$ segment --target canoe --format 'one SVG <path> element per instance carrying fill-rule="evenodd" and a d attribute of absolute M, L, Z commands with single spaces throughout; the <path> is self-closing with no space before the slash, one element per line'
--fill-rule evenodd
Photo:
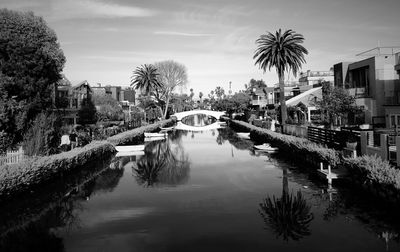
<path fill-rule="evenodd" d="M 176 126 L 172 126 L 170 127 L 160 127 L 161 131 L 165 132 L 166 131 L 170 131 L 174 129 L 175 127 Z"/>
<path fill-rule="evenodd" d="M 115 149 L 119 152 L 128 152 L 139 151 L 143 151 L 144 149 L 144 145 L 128 145 L 126 146 L 115 146 Z"/>
<path fill-rule="evenodd" d="M 118 152 L 116 155 L 116 157 L 133 156 L 140 156 L 145 155 L 144 151 L 128 151 L 124 152 Z"/>
<path fill-rule="evenodd" d="M 166 137 L 168 134 L 166 132 L 160 133 L 153 133 L 145 132 L 144 134 L 145 138 L 154 137 Z"/>
<path fill-rule="evenodd" d="M 273 147 L 268 144 L 263 144 L 261 145 L 255 145 L 254 148 L 260 151 L 270 152 L 274 152 L 278 150 L 278 148 L 277 147 Z"/>
<path fill-rule="evenodd" d="M 167 139 L 164 137 L 146 137 L 144 140 L 144 142 L 159 141 L 163 141 Z"/>
<path fill-rule="evenodd" d="M 250 139 L 250 133 L 242 132 L 237 132 L 238 137 L 244 139 Z"/>

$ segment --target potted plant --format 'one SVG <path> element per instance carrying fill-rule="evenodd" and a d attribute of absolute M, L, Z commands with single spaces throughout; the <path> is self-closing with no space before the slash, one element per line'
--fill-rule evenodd
<path fill-rule="evenodd" d="M 346 143 L 346 147 L 350 149 L 355 150 L 357 146 L 357 140 L 358 140 L 354 133 L 350 132 L 347 137 Z"/>

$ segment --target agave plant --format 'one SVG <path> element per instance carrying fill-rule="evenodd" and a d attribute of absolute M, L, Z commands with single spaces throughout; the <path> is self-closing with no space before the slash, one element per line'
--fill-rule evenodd
<path fill-rule="evenodd" d="M 299 190 L 296 195 L 285 193 L 282 194 L 281 198 L 276 198 L 274 195 L 272 198 L 268 196 L 260 205 L 259 213 L 264 220 L 265 224 L 271 228 L 277 237 L 282 237 L 286 242 L 290 239 L 294 240 L 298 240 L 306 236 L 311 234 L 309 228 L 310 223 L 313 219 L 313 215 L 310 211 L 310 206 L 309 206 Z"/>

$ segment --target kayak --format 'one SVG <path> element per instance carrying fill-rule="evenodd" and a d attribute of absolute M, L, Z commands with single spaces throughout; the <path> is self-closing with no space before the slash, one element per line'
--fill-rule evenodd
<path fill-rule="evenodd" d="M 126 152 L 143 151 L 144 149 L 144 145 L 129 145 L 125 146 L 115 146 L 115 149 L 119 152 Z"/>
<path fill-rule="evenodd" d="M 254 148 L 261 151 L 270 152 L 274 152 L 278 150 L 278 148 L 277 147 L 273 147 L 268 144 L 263 144 L 261 145 L 255 145 Z"/>
<path fill-rule="evenodd" d="M 166 137 L 168 134 L 166 132 L 160 133 L 153 133 L 145 132 L 144 135 L 146 138 L 153 137 Z"/>

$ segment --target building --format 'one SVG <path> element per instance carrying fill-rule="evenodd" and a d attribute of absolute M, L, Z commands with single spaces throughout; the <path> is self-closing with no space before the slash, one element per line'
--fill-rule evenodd
<path fill-rule="evenodd" d="M 334 73 L 332 68 L 330 71 L 313 71 L 309 70 L 305 73 L 301 73 L 299 79 L 299 85 L 300 87 L 304 86 L 311 87 L 314 85 L 319 84 L 323 82 L 334 82 Z"/>
<path fill-rule="evenodd" d="M 68 82 L 63 81 L 58 83 L 57 88 L 56 101 L 56 105 L 59 110 L 63 112 L 63 118 L 66 124 L 76 124 L 78 117 L 78 112 L 81 107 L 82 101 L 87 98 L 90 98 L 93 92 L 87 80 L 76 83 L 78 84 L 72 85 Z"/>
<path fill-rule="evenodd" d="M 399 79 L 395 70 L 396 56 L 394 53 L 395 48 L 390 47 L 378 47 L 357 55 L 357 56 L 368 57 L 359 61 L 350 63 L 346 62 L 342 62 L 334 65 L 334 86 L 347 89 L 351 95 L 355 96 L 356 100 L 356 104 L 362 108 L 364 112 L 357 118 L 367 124 L 376 124 L 383 121 L 387 127 L 400 124 L 400 84 Z"/>

